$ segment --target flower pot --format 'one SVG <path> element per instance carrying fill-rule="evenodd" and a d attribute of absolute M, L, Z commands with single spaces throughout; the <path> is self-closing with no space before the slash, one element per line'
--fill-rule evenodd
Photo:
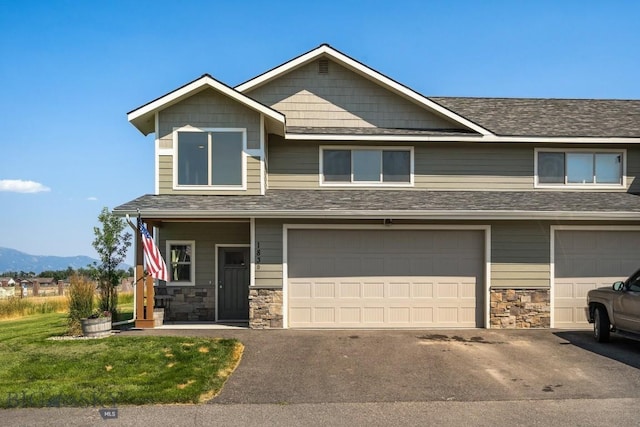
<path fill-rule="evenodd" d="M 93 318 L 81 319 L 82 335 L 86 337 L 91 337 L 95 338 L 110 335 L 111 331 L 111 317 L 102 317 L 98 318 Z"/>

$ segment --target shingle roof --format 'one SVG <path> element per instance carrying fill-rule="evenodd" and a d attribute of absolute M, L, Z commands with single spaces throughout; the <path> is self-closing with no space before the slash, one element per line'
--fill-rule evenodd
<path fill-rule="evenodd" d="M 640 100 L 558 99 L 486 98 L 436 97 L 428 98 L 498 135 L 505 136 L 601 137 L 640 137 Z"/>
<path fill-rule="evenodd" d="M 145 218 L 179 217 L 192 218 L 244 216 L 267 217 L 341 216 L 357 218 L 383 216 L 441 218 L 472 217 L 518 219 L 520 215 L 541 218 L 566 217 L 586 218 L 590 217 L 632 219 L 640 219 L 640 196 L 622 192 L 556 192 L 550 191 L 526 192 L 384 190 L 268 190 L 265 196 L 240 196 L 158 195 L 145 195 L 115 208 L 114 212 L 121 214 L 136 214 L 137 208 Z"/>

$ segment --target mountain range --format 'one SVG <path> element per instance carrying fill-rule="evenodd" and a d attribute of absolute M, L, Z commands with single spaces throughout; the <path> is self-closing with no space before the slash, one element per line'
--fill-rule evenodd
<path fill-rule="evenodd" d="M 85 268 L 89 265 L 99 261 L 96 259 L 86 256 L 72 256 L 68 257 L 36 255 L 32 255 L 13 249 L 0 247 L 0 274 L 4 272 L 15 271 L 33 272 L 38 274 L 44 271 L 53 271 L 66 270 L 69 266 L 74 269 Z"/>

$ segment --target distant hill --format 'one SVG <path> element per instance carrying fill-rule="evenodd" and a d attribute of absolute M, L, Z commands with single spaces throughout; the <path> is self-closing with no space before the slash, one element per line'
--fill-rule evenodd
<path fill-rule="evenodd" d="M 76 256 L 66 257 L 54 256 L 32 255 L 13 249 L 0 247 L 0 273 L 11 271 L 16 271 L 33 272 L 38 274 L 44 271 L 53 271 L 66 270 L 69 266 L 74 269 L 85 268 L 89 265 L 99 261 L 96 259 L 86 256 Z M 128 269 L 129 265 L 122 264 L 119 268 Z"/>

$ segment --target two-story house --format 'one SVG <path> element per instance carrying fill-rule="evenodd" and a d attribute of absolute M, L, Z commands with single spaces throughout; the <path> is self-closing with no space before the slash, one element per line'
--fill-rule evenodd
<path fill-rule="evenodd" d="M 640 187 L 640 100 L 505 99 L 426 97 L 329 46 L 324 44 L 233 88 L 207 74 L 128 113 L 128 120 L 143 134 L 155 134 L 155 191 L 115 208 L 117 215 L 139 215 L 155 232 L 155 238 L 169 268 L 169 280 L 156 286 L 173 299 L 164 319 L 178 321 L 247 321 L 254 328 L 558 327 L 571 328 L 586 326 L 583 308 L 587 290 L 625 277 L 640 266 L 640 258 L 635 250 L 640 239 L 640 198 L 634 194 Z"/>

